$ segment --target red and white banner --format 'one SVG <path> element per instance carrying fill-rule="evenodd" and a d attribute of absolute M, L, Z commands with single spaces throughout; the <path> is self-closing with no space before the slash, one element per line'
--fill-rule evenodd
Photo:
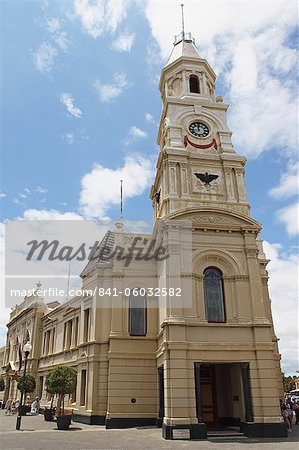
<path fill-rule="evenodd" d="M 196 144 L 192 142 L 189 140 L 187 135 L 185 135 L 184 138 L 184 146 L 186 147 L 188 143 L 192 146 L 199 149 L 207 149 L 212 147 L 213 145 L 216 151 L 218 147 L 215 138 L 210 144 L 202 145 Z"/>

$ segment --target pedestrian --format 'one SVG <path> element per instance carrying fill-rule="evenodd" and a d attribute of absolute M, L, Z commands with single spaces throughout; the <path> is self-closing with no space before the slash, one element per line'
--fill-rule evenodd
<path fill-rule="evenodd" d="M 11 415 L 12 413 L 12 402 L 13 404 L 12 398 L 11 398 L 7 400 L 5 407 L 6 410 L 5 415 Z"/>
<path fill-rule="evenodd" d="M 294 408 L 296 419 L 295 425 L 296 423 L 298 426 L 299 422 L 299 400 L 295 403 L 294 404 Z"/>
<path fill-rule="evenodd" d="M 294 405 L 290 397 L 289 397 L 286 402 L 286 410 L 288 414 L 289 427 L 288 431 L 292 431 L 293 426 L 293 415 Z"/>
<path fill-rule="evenodd" d="M 32 402 L 31 407 L 31 414 L 36 415 L 40 414 L 39 413 L 40 405 L 39 397 L 35 397 L 37 398 Z"/>
<path fill-rule="evenodd" d="M 14 407 L 15 405 L 15 412 L 17 413 L 19 409 L 20 403 L 19 399 L 18 398 L 15 402 Z"/>

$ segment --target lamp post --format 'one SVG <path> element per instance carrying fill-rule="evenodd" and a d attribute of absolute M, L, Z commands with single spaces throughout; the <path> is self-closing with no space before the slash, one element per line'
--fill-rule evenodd
<path fill-rule="evenodd" d="M 29 354 L 32 348 L 32 346 L 29 341 L 24 346 L 23 350 L 24 352 L 25 359 L 24 364 L 23 385 L 21 391 L 21 396 L 18 411 L 18 413 L 16 425 L 16 430 L 20 430 L 22 414 L 22 407 L 25 389 L 25 381 L 27 365 L 27 362 Z"/>

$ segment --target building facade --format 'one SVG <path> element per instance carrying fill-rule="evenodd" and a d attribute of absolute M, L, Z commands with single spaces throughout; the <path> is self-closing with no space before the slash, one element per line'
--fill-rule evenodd
<path fill-rule="evenodd" d="M 159 153 L 155 180 L 150 195 L 154 210 L 154 228 L 151 234 L 125 233 L 120 222 L 117 231 L 108 231 L 93 260 L 88 263 L 81 275 L 86 296 L 74 298 L 50 311 L 45 304 L 38 304 L 38 313 L 33 304 L 11 315 L 6 350 L 5 370 L 11 378 L 16 363 L 11 345 L 15 321 L 20 325 L 25 316 L 28 325 L 32 313 L 29 333 L 34 347 L 29 360 L 29 368 L 37 377 L 37 389 L 44 405 L 48 400 L 43 382 L 49 370 L 58 364 L 69 364 L 78 370 L 77 389 L 69 399 L 76 420 L 92 424 L 104 424 L 109 428 L 156 424 L 161 427 L 163 438 L 172 439 L 181 436 L 192 439 L 206 439 L 208 427 L 237 426 L 247 436 L 286 436 L 286 429 L 281 419 L 279 399 L 283 397 L 278 346 L 273 326 L 268 288 L 267 262 L 258 235 L 262 226 L 251 217 L 244 178 L 245 159 L 234 150 L 226 118 L 228 106 L 215 92 L 216 75 L 206 60 L 201 57 L 190 35 L 183 33 L 176 38 L 172 53 L 161 74 L 160 87 L 163 106 L 158 135 Z M 155 253 L 156 257 L 139 259 L 141 246 L 144 252 Z M 119 258 L 120 248 L 123 255 L 134 254 L 128 265 L 126 258 Z M 159 257 L 161 245 L 167 248 L 167 257 Z M 174 301 L 174 292 L 182 293 Z"/>

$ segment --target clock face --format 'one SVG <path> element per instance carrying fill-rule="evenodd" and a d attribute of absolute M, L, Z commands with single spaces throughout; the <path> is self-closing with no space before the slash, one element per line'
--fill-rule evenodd
<path fill-rule="evenodd" d="M 209 132 L 209 128 L 204 123 L 198 122 L 194 122 L 189 125 L 189 129 L 190 133 L 197 137 L 204 137 L 208 136 Z"/>

